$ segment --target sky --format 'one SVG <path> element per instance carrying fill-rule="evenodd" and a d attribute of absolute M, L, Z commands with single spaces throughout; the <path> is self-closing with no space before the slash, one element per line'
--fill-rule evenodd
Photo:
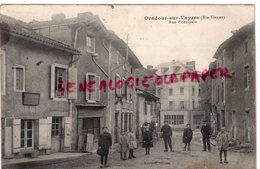
<path fill-rule="evenodd" d="M 112 30 L 121 38 L 125 41 L 128 35 L 128 44 L 144 66 L 151 65 L 156 66 L 161 63 L 176 60 L 183 62 L 196 60 L 196 68 L 200 71 L 208 67 L 209 63 L 213 60 L 213 56 L 219 45 L 232 35 L 231 31 L 236 30 L 245 25 L 255 20 L 253 5 L 116 5 L 112 6 L 104 5 L 1 5 L 0 9 L 0 13 L 7 15 L 26 22 L 34 20 L 42 21 L 51 19 L 51 15 L 57 13 L 64 13 L 67 18 L 76 17 L 78 13 L 89 12 L 98 15 L 103 22 L 107 29 Z M 146 20 L 147 17 L 157 17 L 199 17 L 194 24 L 183 24 L 185 23 L 170 24 L 168 20 Z M 211 16 L 217 16 L 225 19 L 208 19 L 202 20 L 203 15 L 211 18 Z"/>

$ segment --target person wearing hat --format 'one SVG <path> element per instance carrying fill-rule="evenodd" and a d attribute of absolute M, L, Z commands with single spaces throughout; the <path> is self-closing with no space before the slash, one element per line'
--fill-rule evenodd
<path fill-rule="evenodd" d="M 186 151 L 186 148 L 188 144 L 188 151 L 190 151 L 190 143 L 192 139 L 193 135 L 193 132 L 191 128 L 190 129 L 190 124 L 185 125 L 188 126 L 184 129 L 183 136 L 183 143 L 185 144 L 184 151 Z"/>
<path fill-rule="evenodd" d="M 163 140 L 164 140 L 165 148 L 164 152 L 167 152 L 168 150 L 168 145 L 169 147 L 172 153 L 173 152 L 174 152 L 172 148 L 172 139 L 171 141 L 172 133 L 172 128 L 169 126 L 167 121 L 164 121 L 164 124 L 161 129 Z"/>
<path fill-rule="evenodd" d="M 209 153 L 211 150 L 210 144 L 211 130 L 210 126 L 208 125 L 206 119 L 205 121 L 204 119 L 203 124 L 201 128 L 201 131 L 203 139 L 203 147 L 204 147 L 203 151 L 206 151 L 206 148 L 208 148 Z"/>
<path fill-rule="evenodd" d="M 145 127 L 144 129 L 143 138 L 143 142 L 142 147 L 145 148 L 146 152 L 146 155 L 149 155 L 150 153 L 150 148 L 153 147 L 153 139 L 152 134 L 149 128 L 150 127 Z"/>
<path fill-rule="evenodd" d="M 109 134 L 108 129 L 107 127 L 103 127 L 102 129 L 103 131 L 99 138 L 98 142 L 99 148 L 100 150 L 101 148 L 101 164 L 100 168 L 107 167 L 109 167 L 109 165 L 107 165 L 107 161 L 109 152 L 109 149 L 112 145 L 112 137 L 110 133 Z"/>
<path fill-rule="evenodd" d="M 225 127 L 222 127 L 220 132 L 218 134 L 216 138 L 218 149 L 220 153 L 220 163 L 222 163 L 222 155 L 224 152 L 224 163 L 228 163 L 227 158 L 227 152 L 229 145 L 229 140 L 228 133 L 225 129 Z"/>

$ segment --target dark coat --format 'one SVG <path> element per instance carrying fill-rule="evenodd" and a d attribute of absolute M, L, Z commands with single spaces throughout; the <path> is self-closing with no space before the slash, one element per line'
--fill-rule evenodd
<path fill-rule="evenodd" d="M 108 148 L 112 146 L 112 138 L 110 133 L 106 132 L 105 132 L 101 134 L 99 138 L 98 143 L 99 147 L 101 147 L 103 149 L 110 149 Z"/>
<path fill-rule="evenodd" d="M 166 124 L 162 126 L 161 130 L 162 134 L 163 132 L 162 137 L 164 137 L 164 138 L 172 136 L 172 128 L 167 124 Z"/>
<path fill-rule="evenodd" d="M 209 125 L 203 125 L 201 128 L 201 132 L 203 137 L 209 138 L 211 134 L 211 129 Z"/>
<path fill-rule="evenodd" d="M 153 140 L 152 133 L 149 131 L 145 131 L 143 134 L 143 143 L 142 147 L 153 147 Z"/>
<path fill-rule="evenodd" d="M 192 139 L 193 135 L 193 131 L 189 128 L 185 128 L 183 134 L 183 143 L 190 143 Z"/>

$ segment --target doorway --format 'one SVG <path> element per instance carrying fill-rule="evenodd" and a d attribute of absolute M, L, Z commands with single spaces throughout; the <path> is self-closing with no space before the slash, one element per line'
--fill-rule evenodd
<path fill-rule="evenodd" d="M 52 131 L 51 144 L 51 148 L 52 152 L 60 152 L 61 150 L 62 133 L 62 117 L 52 117 Z"/>

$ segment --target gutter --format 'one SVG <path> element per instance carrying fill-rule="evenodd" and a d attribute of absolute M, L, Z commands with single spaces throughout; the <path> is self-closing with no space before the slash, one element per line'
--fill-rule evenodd
<path fill-rule="evenodd" d="M 82 27 L 83 26 L 79 26 L 75 31 L 74 43 L 73 47 L 76 49 L 77 38 L 78 36 L 78 32 Z M 72 65 L 72 64 L 78 61 L 80 57 L 79 56 L 81 55 L 75 55 L 78 57 L 76 59 L 71 61 L 69 64 L 71 67 Z"/>

